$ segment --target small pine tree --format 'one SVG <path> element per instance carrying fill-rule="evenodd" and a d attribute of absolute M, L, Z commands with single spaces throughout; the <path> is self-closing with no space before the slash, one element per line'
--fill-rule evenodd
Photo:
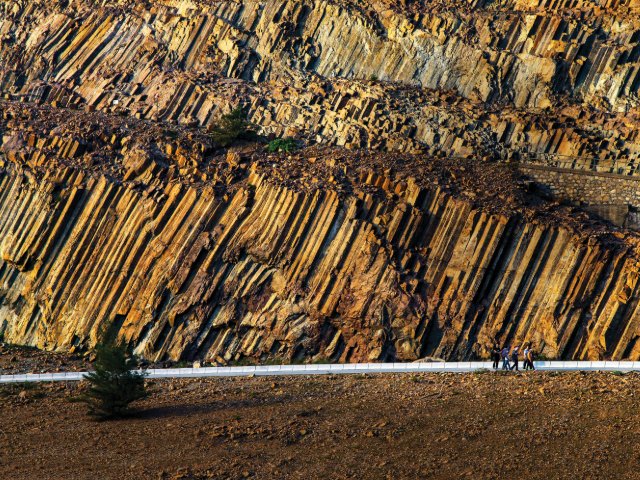
<path fill-rule="evenodd" d="M 97 345 L 96 350 L 96 357 L 94 365 L 95 371 L 87 374 L 84 378 L 90 383 L 89 391 L 79 399 L 88 405 L 88 414 L 101 420 L 123 417 L 131 413 L 129 404 L 146 396 L 144 381 L 145 374 L 133 371 L 136 365 L 134 360 L 126 357 L 126 347 L 122 345 Z"/>
<path fill-rule="evenodd" d="M 228 147 L 238 140 L 254 140 L 256 137 L 256 133 L 253 129 L 251 124 L 247 119 L 241 107 L 237 107 L 228 114 L 222 115 L 218 124 L 214 125 L 210 128 L 211 132 L 212 138 L 217 144 L 223 147 Z"/>

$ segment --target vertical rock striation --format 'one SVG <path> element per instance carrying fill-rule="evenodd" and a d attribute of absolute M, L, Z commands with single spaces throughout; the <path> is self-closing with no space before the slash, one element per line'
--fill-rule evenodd
<path fill-rule="evenodd" d="M 226 362 L 245 356 L 324 357 L 345 361 L 380 360 L 412 360 L 423 357 L 470 358 L 483 354 L 490 342 L 534 342 L 546 355 L 573 358 L 640 358 L 638 339 L 638 238 L 633 234 L 609 233 L 596 225 L 590 227 L 560 220 L 560 213 L 497 209 L 479 190 L 462 195 L 404 173 L 381 173 L 374 166 L 379 162 L 375 156 L 366 157 L 358 167 L 338 152 L 302 153 L 289 165 L 283 160 L 259 160 L 236 181 L 221 189 L 208 184 L 188 185 L 175 181 L 147 184 L 154 162 L 139 163 L 140 149 L 125 152 L 124 164 L 131 166 L 122 178 L 78 167 L 30 167 L 8 152 L 0 182 L 0 319 L 4 340 L 52 349 L 84 349 L 105 338 L 122 338 L 147 359 L 201 359 Z"/>
<path fill-rule="evenodd" d="M 638 358 L 638 236 L 588 218 L 583 212 L 530 196 L 523 181 L 503 162 L 538 163 L 540 167 L 637 178 L 639 170 L 640 6 L 637 0 L 578 1 L 518 0 L 424 3 L 410 1 L 246 0 L 238 1 L 157 0 L 141 2 L 10 0 L 0 6 L 0 169 L 0 334 L 8 341 L 52 349 L 86 349 L 105 339 L 122 338 L 138 353 L 153 360 L 198 358 L 225 363 L 245 357 L 329 358 L 343 361 L 415 359 L 427 356 L 462 359 L 484 355 L 490 343 L 532 342 L 544 355 L 571 358 Z M 224 152 L 206 135 L 224 113 L 240 105 L 263 135 L 345 148 L 310 147 L 295 155 L 268 155 L 255 144 Z M 624 196 L 626 212 L 640 207 Z M 575 194 L 569 200 L 588 203 L 587 195 Z"/>

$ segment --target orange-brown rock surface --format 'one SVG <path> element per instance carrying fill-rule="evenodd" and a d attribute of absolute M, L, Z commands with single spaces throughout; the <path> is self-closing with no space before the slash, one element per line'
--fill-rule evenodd
<path fill-rule="evenodd" d="M 7 98 L 116 112 L 137 117 L 209 126 L 231 104 L 243 103 L 264 132 L 303 135 L 311 139 L 345 146 L 439 153 L 449 156 L 488 155 L 510 158 L 550 155 L 588 169 L 595 162 L 605 169 L 616 168 L 635 174 L 640 156 L 637 110 L 640 85 L 640 8 L 634 0 L 601 2 L 563 1 L 436 2 L 286 1 L 206 1 L 170 0 L 109 2 L 109 7 L 88 0 L 52 1 L 6 1 L 0 29 L 0 87 Z"/>
<path fill-rule="evenodd" d="M 4 104 L 4 170 L 0 180 L 0 202 L 2 329 L 5 340 L 48 348 L 83 349 L 105 337 L 125 339 L 139 353 L 151 359 L 201 358 L 223 362 L 245 356 L 322 357 L 344 360 L 411 360 L 427 356 L 465 358 L 483 354 L 493 338 L 501 342 L 534 342 L 545 355 L 587 358 L 606 356 L 638 358 L 638 236 L 588 218 L 586 214 L 530 196 L 518 174 L 499 165 L 468 160 L 439 160 L 422 155 L 375 154 L 316 147 L 293 154 L 266 155 L 261 147 L 251 145 L 226 152 L 215 149 L 199 131 L 179 129 L 161 136 L 162 127 L 100 114 L 63 112 Z"/>
<path fill-rule="evenodd" d="M 117 2 L 13 0 L 0 5 L 1 176 L 0 181 L 0 332 L 7 341 L 54 349 L 87 349 L 103 338 L 122 338 L 138 353 L 154 360 L 201 358 L 225 363 L 245 356 L 326 357 L 347 361 L 479 356 L 491 342 L 532 342 L 545 356 L 638 358 L 638 236 L 586 216 L 582 211 L 538 198 L 511 165 L 520 162 L 636 178 L 640 159 L 638 96 L 640 89 L 640 4 L 636 1 L 501 1 L 497 2 L 227 1 L 166 0 Z M 213 144 L 209 132 L 224 114 L 240 104 L 263 136 L 296 138 L 308 147 L 292 155 L 267 155 L 261 145 L 248 144 L 226 151 Z M 564 188 L 571 202 L 590 204 L 584 189 Z M 640 206 L 639 199 L 625 194 L 617 201 L 630 210 Z"/>

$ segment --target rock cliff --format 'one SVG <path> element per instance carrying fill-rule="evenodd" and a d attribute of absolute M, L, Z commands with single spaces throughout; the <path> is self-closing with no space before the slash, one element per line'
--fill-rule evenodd
<path fill-rule="evenodd" d="M 534 342 L 545 354 L 579 358 L 638 357 L 638 236 L 588 218 L 586 214 L 530 196 L 518 175 L 497 165 L 396 154 L 369 154 L 316 147 L 293 154 L 268 155 L 251 146 L 210 157 L 184 153 L 209 151 L 206 137 L 180 130 L 161 136 L 161 127 L 107 116 L 66 112 L 64 122 L 51 111 L 5 105 L 5 121 L 4 164 L 0 192 L 2 328 L 5 340 L 48 348 L 85 349 L 104 337 L 125 339 L 137 352 L 151 359 L 205 359 L 224 363 L 244 356 L 315 357 L 345 360 L 412 360 L 426 356 L 465 358 L 481 355 L 494 339 L 504 342 Z M 38 133 L 59 124 L 55 135 Z"/>
<path fill-rule="evenodd" d="M 0 332 L 5 340 L 50 349 L 84 350 L 105 338 L 126 340 L 137 353 L 154 360 L 202 359 L 224 363 L 247 357 L 326 358 L 345 361 L 478 357 L 493 342 L 531 342 L 547 357 L 640 359 L 638 298 L 638 235 L 595 219 L 578 209 L 540 198 L 513 166 L 519 162 L 629 176 L 639 176 L 640 4 L 635 0 L 601 2 L 527 1 L 469 2 L 253 1 L 121 0 L 117 2 L 13 0 L 0 5 L 0 92 L 3 96 L 0 130 Z M 293 154 L 267 154 L 259 144 L 245 144 L 226 151 L 213 143 L 208 133 L 224 114 L 240 104 L 264 137 L 295 137 L 307 147 Z"/>
<path fill-rule="evenodd" d="M 143 118 L 209 126 L 231 104 L 242 103 L 266 133 L 304 135 L 314 140 L 345 146 L 428 152 L 452 156 L 490 154 L 519 159 L 535 154 L 568 157 L 585 169 L 593 164 L 635 174 L 640 154 L 637 112 L 640 83 L 640 7 L 635 0 L 612 1 L 600 6 L 580 1 L 524 1 L 419 3 L 300 1 L 174 1 L 135 2 L 121 0 L 102 7 L 88 0 L 53 1 L 8 1 L 0 28 L 1 44 L 0 87 L 8 98 L 106 111 Z"/>

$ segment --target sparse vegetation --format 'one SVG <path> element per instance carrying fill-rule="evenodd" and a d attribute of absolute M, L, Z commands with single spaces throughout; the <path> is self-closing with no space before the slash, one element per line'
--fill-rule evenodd
<path fill-rule="evenodd" d="M 178 138 L 179 134 L 176 130 L 167 128 L 163 130 L 163 132 L 164 136 L 170 139 L 174 139 Z"/>
<path fill-rule="evenodd" d="M 259 363 L 261 365 L 270 366 L 291 364 L 291 361 L 285 358 L 278 356 L 274 356 L 276 357 L 270 357 Z"/>
<path fill-rule="evenodd" d="M 243 357 L 236 360 L 229 361 L 227 365 L 228 366 L 253 366 L 257 365 L 257 363 L 254 358 L 248 357 Z"/>
<path fill-rule="evenodd" d="M 238 107 L 229 113 L 222 116 L 217 124 L 210 127 L 211 135 L 214 142 L 223 147 L 227 147 L 240 140 L 253 140 L 258 136 L 248 120 L 242 108 Z"/>
<path fill-rule="evenodd" d="M 78 399 L 87 404 L 89 415 L 102 420 L 123 417 L 131 414 L 130 404 L 135 401 L 144 398 L 146 394 L 144 380 L 145 374 L 132 370 L 136 367 L 134 359 L 127 357 L 125 345 L 99 345 L 96 349 L 95 371 L 88 374 L 84 378 L 91 384 L 88 391 Z"/>
<path fill-rule="evenodd" d="M 298 147 L 296 141 L 292 138 L 283 138 L 279 139 L 276 139 L 268 143 L 267 147 L 267 151 L 270 153 L 282 152 L 289 153 L 295 151 Z"/>
<path fill-rule="evenodd" d="M 302 365 L 306 363 L 304 358 L 300 358 L 292 359 L 276 355 L 276 356 L 269 357 L 258 359 L 250 357 L 244 357 L 228 362 L 227 366 L 256 366 L 260 365 L 262 366 L 285 365 Z M 327 358 L 321 358 L 310 363 L 331 363 Z"/>

